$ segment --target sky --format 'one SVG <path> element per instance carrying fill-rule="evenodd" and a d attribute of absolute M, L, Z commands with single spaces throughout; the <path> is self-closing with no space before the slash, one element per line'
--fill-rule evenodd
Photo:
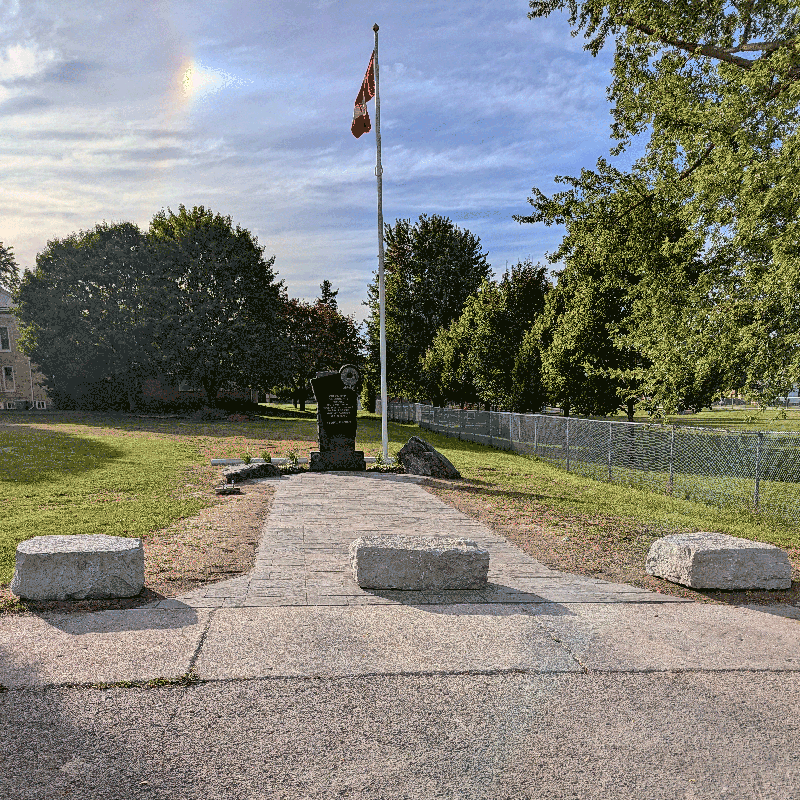
<path fill-rule="evenodd" d="M 606 94 L 613 53 L 609 48 L 595 58 L 583 49 L 583 36 L 571 37 L 566 14 L 530 21 L 528 0 L 464 0 L 458 3 L 307 0 L 104 0 L 0 0 L 0 242 L 12 247 L 21 269 L 31 269 L 49 241 L 106 222 L 133 221 L 144 230 L 158 211 L 203 205 L 255 234 L 290 296 L 313 301 L 324 278 L 338 290 L 339 309 L 360 322 L 369 314 L 363 303 L 378 267 L 375 101 L 368 103 L 373 130 L 357 139 L 350 132 L 354 104 L 374 46 L 373 24 L 378 23 L 384 222 L 438 214 L 478 236 L 496 279 L 520 260 L 544 261 L 563 238 L 563 228 L 517 223 L 511 215 L 528 213 L 532 186 L 549 194 L 565 188 L 552 180 L 557 175 L 577 175 L 610 150 L 610 107 Z M 633 156 L 625 155 L 611 162 L 625 168 Z"/>

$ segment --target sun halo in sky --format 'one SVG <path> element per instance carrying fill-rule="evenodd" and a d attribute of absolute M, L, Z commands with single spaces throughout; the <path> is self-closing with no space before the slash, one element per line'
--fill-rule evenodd
<path fill-rule="evenodd" d="M 205 97 L 231 85 L 241 85 L 245 82 L 221 70 L 207 67 L 192 59 L 185 59 L 180 66 L 179 77 L 181 95 L 188 103 Z"/>

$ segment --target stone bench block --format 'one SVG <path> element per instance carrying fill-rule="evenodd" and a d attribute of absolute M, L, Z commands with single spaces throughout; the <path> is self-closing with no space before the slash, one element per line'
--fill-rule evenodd
<path fill-rule="evenodd" d="M 69 600 L 100 599 L 136 596 L 144 587 L 144 553 L 142 539 L 96 534 L 92 535 L 66 535 L 38 536 L 20 543 L 16 549 L 16 563 L 10 591 L 19 597 L 32 600 Z"/>
<path fill-rule="evenodd" d="M 355 581 L 363 588 L 406 590 L 438 589 L 442 590 L 479 589 L 486 586 L 489 566 L 489 553 L 474 542 L 465 539 L 428 536 L 385 535 L 363 537 L 351 542 L 349 553 Z"/>
<path fill-rule="evenodd" d="M 666 536 L 657 540 L 651 545 L 646 562 L 646 573 L 696 589 L 748 590 L 753 589 L 787 589 L 791 587 L 791 565 L 786 552 L 773 545 L 713 532 L 699 532 Z"/>

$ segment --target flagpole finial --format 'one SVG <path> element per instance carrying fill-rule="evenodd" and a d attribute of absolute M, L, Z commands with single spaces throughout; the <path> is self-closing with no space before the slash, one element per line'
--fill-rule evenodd
<path fill-rule="evenodd" d="M 373 25 L 373 30 L 377 32 L 379 29 L 379 25 L 378 27 L 377 23 Z"/>

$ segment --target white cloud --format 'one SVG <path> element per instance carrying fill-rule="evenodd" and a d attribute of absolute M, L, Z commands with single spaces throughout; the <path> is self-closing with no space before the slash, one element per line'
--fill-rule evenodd
<path fill-rule="evenodd" d="M 0 58 L 0 81 L 7 82 L 34 76 L 40 73 L 56 59 L 57 55 L 53 50 L 42 51 L 34 44 L 15 44 L 6 48 L 5 52 Z"/>

